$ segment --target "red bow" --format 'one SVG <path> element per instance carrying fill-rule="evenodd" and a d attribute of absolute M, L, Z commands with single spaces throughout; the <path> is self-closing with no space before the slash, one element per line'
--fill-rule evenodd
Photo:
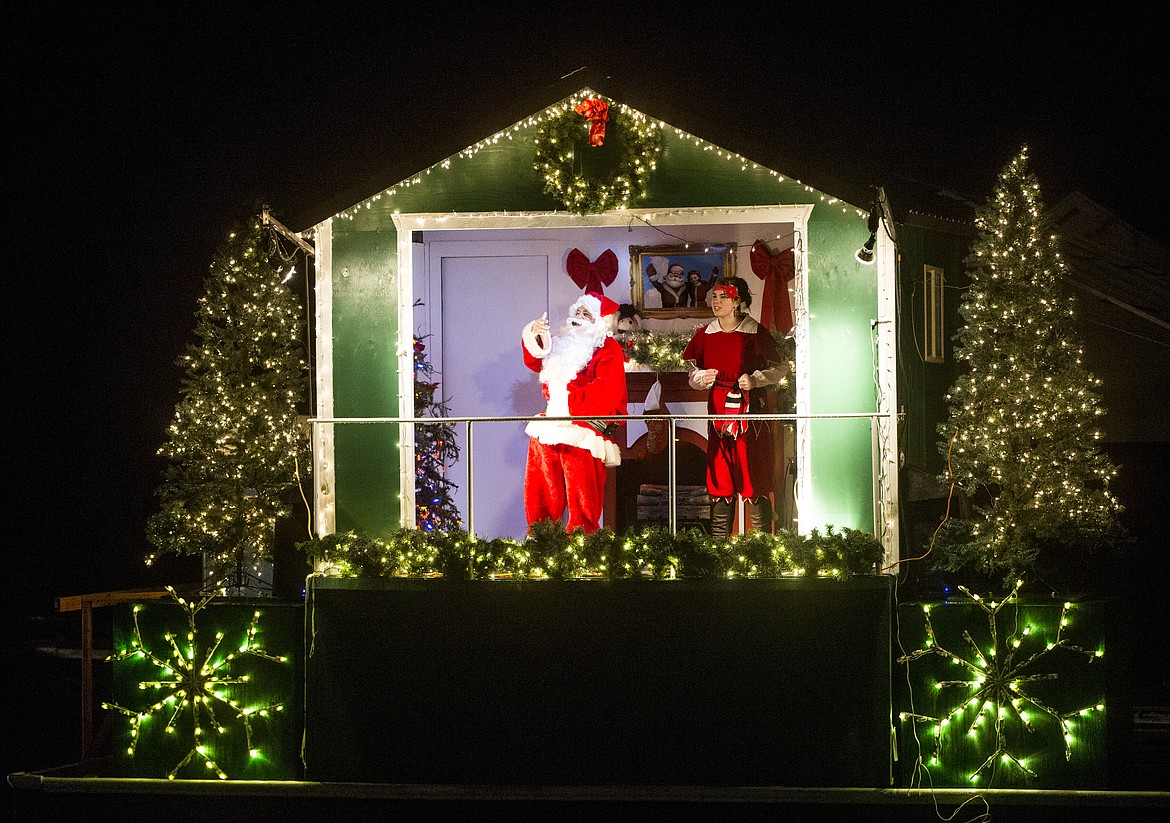
<path fill-rule="evenodd" d="M 590 123 L 589 136 L 589 142 L 592 147 L 600 147 L 604 142 L 609 106 L 605 101 L 597 98 L 590 98 L 582 101 L 574 110 L 581 115 Z"/>
<path fill-rule="evenodd" d="M 760 318 L 765 327 L 776 330 L 785 335 L 792 331 L 794 324 L 794 317 L 789 292 L 789 282 L 795 278 L 794 249 L 790 247 L 773 255 L 765 242 L 758 239 L 751 248 L 750 257 L 753 272 L 764 281 L 764 288 Z"/>
<path fill-rule="evenodd" d="M 594 292 L 598 294 L 603 294 L 603 285 L 610 285 L 616 277 L 618 269 L 618 260 L 615 253 L 610 249 L 606 249 L 592 264 L 588 259 L 579 249 L 575 248 L 569 252 L 566 264 L 568 273 L 575 283 L 586 292 Z"/>

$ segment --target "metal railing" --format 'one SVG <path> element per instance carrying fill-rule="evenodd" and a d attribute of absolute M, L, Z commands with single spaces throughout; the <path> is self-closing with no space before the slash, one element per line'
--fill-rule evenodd
<path fill-rule="evenodd" d="M 496 423 L 546 421 L 564 422 L 598 420 L 598 416 L 527 416 L 472 416 L 430 417 L 312 418 L 308 421 L 313 427 L 315 444 L 317 439 L 318 426 L 332 424 L 399 424 L 401 442 L 407 442 L 407 426 L 463 424 L 465 435 L 465 486 L 467 497 L 467 532 L 475 535 L 474 506 L 474 454 L 473 425 L 479 423 Z M 743 421 L 746 415 L 682 414 L 656 415 L 604 415 L 604 421 L 637 421 L 641 422 L 666 421 L 668 429 L 667 446 L 667 485 L 669 530 L 673 534 L 677 532 L 677 464 L 676 447 L 678 422 L 688 420 L 715 421 Z M 771 421 L 791 422 L 838 419 L 867 419 L 874 421 L 881 413 L 779 414 L 754 412 L 747 416 L 752 422 Z"/>

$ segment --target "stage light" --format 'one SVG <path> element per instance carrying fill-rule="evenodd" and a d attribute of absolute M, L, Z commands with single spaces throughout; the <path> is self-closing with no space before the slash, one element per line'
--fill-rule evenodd
<path fill-rule="evenodd" d="M 874 263 L 875 256 L 873 251 L 876 240 L 876 233 L 872 233 L 866 242 L 855 254 L 855 259 L 859 262 L 865 265 L 870 265 Z"/>
<path fill-rule="evenodd" d="M 875 259 L 874 248 L 876 241 L 876 236 L 880 223 L 880 204 L 875 200 L 871 206 L 867 222 L 867 227 L 869 231 L 869 237 L 865 243 L 855 254 L 855 259 L 865 265 L 872 265 Z"/>

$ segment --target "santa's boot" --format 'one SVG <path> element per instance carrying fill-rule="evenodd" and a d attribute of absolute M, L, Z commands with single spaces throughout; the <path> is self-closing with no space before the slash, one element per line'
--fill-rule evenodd
<path fill-rule="evenodd" d="M 711 514 L 711 534 L 715 537 L 729 537 L 731 528 L 732 510 L 732 498 L 724 498 L 716 497 L 712 499 Z"/>
<path fill-rule="evenodd" d="M 761 497 L 745 501 L 746 513 L 752 530 L 772 533 L 773 519 L 771 503 L 769 497 Z"/>

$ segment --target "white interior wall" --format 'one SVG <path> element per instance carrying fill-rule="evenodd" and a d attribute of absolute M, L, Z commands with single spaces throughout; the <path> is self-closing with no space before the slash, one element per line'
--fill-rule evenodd
<path fill-rule="evenodd" d="M 431 353 L 443 336 L 450 342 L 453 334 L 466 336 L 462 343 L 473 345 L 481 338 L 483 324 L 510 323 L 514 328 L 516 360 L 520 360 L 519 340 L 521 328 L 533 317 L 509 317 L 497 308 L 487 315 L 478 312 L 454 329 L 441 329 L 441 290 L 436 288 L 431 251 L 459 244 L 471 255 L 510 246 L 548 249 L 548 310 L 554 329 L 583 291 L 567 273 L 566 262 L 570 250 L 579 249 L 591 262 L 609 248 L 618 258 L 618 272 L 613 282 L 604 288 L 605 295 L 620 303 L 631 303 L 631 246 L 734 244 L 736 248 L 734 274 L 743 277 L 752 290 L 754 314 L 758 317 L 764 282 L 752 272 L 748 252 L 758 239 L 778 248 L 792 242 L 803 255 L 804 243 L 793 243 L 794 236 L 804 231 L 811 206 L 707 210 L 680 210 L 667 215 L 633 216 L 625 212 L 586 217 L 558 214 L 534 218 L 521 215 L 398 215 L 401 305 L 415 305 L 412 329 L 402 323 L 400 349 L 403 354 L 402 397 L 413 397 L 413 369 L 409 359 L 413 334 L 428 336 Z M 657 331 L 691 331 L 709 321 L 701 317 L 669 319 L 645 318 L 644 327 Z M 671 403 L 666 410 L 673 414 L 704 414 L 705 403 Z M 494 504 L 475 493 L 476 518 L 497 519 L 482 508 Z M 646 431 L 645 425 L 631 420 L 626 437 L 631 444 Z M 679 425 L 705 434 L 705 421 L 677 421 Z M 450 411 L 454 417 L 493 413 L 462 407 Z M 511 493 L 499 496 L 500 508 L 516 506 Z M 630 403 L 629 414 L 643 414 L 642 403 Z M 405 497 L 414 491 L 404 477 Z M 798 273 L 807 270 L 803 260 L 798 263 Z M 414 512 L 411 499 L 403 512 Z"/>

